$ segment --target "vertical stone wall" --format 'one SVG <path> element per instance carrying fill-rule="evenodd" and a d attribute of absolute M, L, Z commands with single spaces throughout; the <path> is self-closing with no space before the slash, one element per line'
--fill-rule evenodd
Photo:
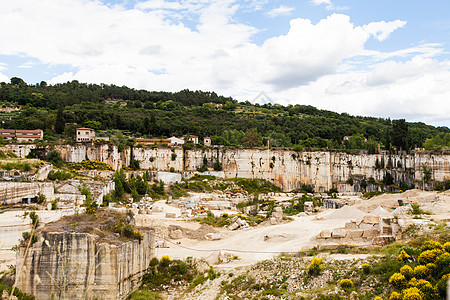
<path fill-rule="evenodd" d="M 64 299 L 125 299 L 135 289 L 140 285 L 142 277 L 145 273 L 154 254 L 154 240 L 150 231 L 144 233 L 142 241 L 132 241 L 116 245 L 105 243 L 97 243 L 98 237 L 87 233 L 37 233 L 38 240 L 26 253 L 26 247 L 19 247 L 16 263 L 17 268 L 16 283 L 18 288 L 27 293 L 33 294 L 37 299 L 49 299 L 53 298 Z"/>
<path fill-rule="evenodd" d="M 52 182 L 4 182 L 0 181 L 0 199 L 1 203 L 5 202 L 8 204 L 12 204 L 21 203 L 22 198 L 29 197 L 34 197 L 39 195 L 37 194 L 44 194 L 49 202 L 50 201 L 54 200 L 54 190 Z"/>
<path fill-rule="evenodd" d="M 176 172 L 192 172 L 203 166 L 205 157 L 207 162 L 207 167 L 212 170 L 216 162 L 221 163 L 225 178 L 241 177 L 246 178 L 259 178 L 269 180 L 286 191 L 300 188 L 303 184 L 313 186 L 316 191 L 326 191 L 334 187 L 344 187 L 346 191 L 356 189 L 352 186 L 345 187 L 346 181 L 350 178 L 358 180 L 373 178 L 377 181 L 382 181 L 387 171 L 392 175 L 396 184 L 405 183 L 409 186 L 422 180 L 424 164 L 432 170 L 432 179 L 438 182 L 450 177 L 450 155 L 422 152 L 394 155 L 386 152 L 381 154 L 369 154 L 362 152 L 354 152 L 350 153 L 333 151 L 299 152 L 285 150 L 263 149 L 249 149 L 212 147 L 200 149 L 184 150 L 180 147 L 134 147 L 132 151 L 128 146 L 120 153 L 116 146 L 106 144 L 96 146 L 89 144 L 77 144 L 75 145 L 60 145 L 56 147 L 63 159 L 75 162 L 80 162 L 86 159 L 93 160 L 98 160 L 106 163 L 115 169 L 130 165 L 131 151 L 134 159 L 139 160 L 141 169 L 166 172 L 172 170 Z"/>

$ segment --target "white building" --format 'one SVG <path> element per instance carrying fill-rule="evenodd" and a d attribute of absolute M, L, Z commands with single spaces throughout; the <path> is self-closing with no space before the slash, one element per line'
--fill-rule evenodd
<path fill-rule="evenodd" d="M 79 142 L 91 142 L 94 140 L 95 136 L 95 130 L 90 128 L 77 128 L 76 133 L 76 141 Z"/>

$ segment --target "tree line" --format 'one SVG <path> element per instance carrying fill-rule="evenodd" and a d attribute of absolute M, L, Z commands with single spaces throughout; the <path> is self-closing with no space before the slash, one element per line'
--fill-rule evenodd
<path fill-rule="evenodd" d="M 163 137 L 187 135 L 210 136 L 216 145 L 243 146 L 261 146 L 269 144 L 275 147 L 320 148 L 339 149 L 365 149 L 369 151 L 376 151 L 379 143 L 383 149 L 408 149 L 424 146 L 425 140 L 439 137 L 445 141 L 445 135 L 450 133 L 449 128 L 431 126 L 420 122 L 416 123 L 407 122 L 403 119 L 397 120 L 351 115 L 323 110 L 307 105 L 291 105 L 287 106 L 267 104 L 262 105 L 246 102 L 239 102 L 230 97 L 220 96 L 213 92 L 183 90 L 175 93 L 170 92 L 137 90 L 123 86 L 81 83 L 74 81 L 61 84 L 49 85 L 43 81 L 34 85 L 26 84 L 21 78 L 13 77 L 10 83 L 0 83 L 0 106 L 22 106 L 21 111 L 0 116 L 3 128 L 28 129 L 44 129 L 44 139 L 55 140 L 63 138 L 74 139 L 76 127 L 85 126 L 110 134 L 115 130 L 128 132 L 136 137 Z"/>

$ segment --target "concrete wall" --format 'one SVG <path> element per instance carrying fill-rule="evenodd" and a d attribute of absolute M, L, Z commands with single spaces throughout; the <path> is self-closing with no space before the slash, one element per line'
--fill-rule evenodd
<path fill-rule="evenodd" d="M 236 149 L 214 148 L 196 149 L 183 151 L 182 147 L 166 148 L 141 147 L 127 148 L 122 152 L 118 152 L 117 147 L 105 144 L 97 146 L 81 144 L 74 145 L 58 145 L 55 149 L 59 151 L 64 160 L 80 162 L 86 159 L 97 160 L 107 163 L 115 169 L 129 165 L 132 150 L 134 159 L 139 160 L 141 169 L 146 169 L 154 171 L 167 172 L 172 168 L 177 172 L 194 172 L 203 165 L 204 157 L 208 162 L 208 167 L 211 171 L 216 160 L 222 164 L 224 177 L 229 178 L 238 177 L 267 179 L 286 191 L 301 188 L 302 184 L 312 185 L 316 191 L 326 191 L 333 187 L 345 187 L 345 183 L 349 178 L 360 179 L 367 179 L 371 177 L 378 181 L 382 181 L 388 169 L 397 184 L 403 182 L 409 185 L 422 180 L 422 165 L 425 164 L 432 169 L 432 178 L 438 182 L 450 177 L 450 155 L 419 152 L 413 154 L 391 155 L 387 153 L 370 155 L 365 153 L 350 154 L 343 152 L 297 152 L 284 150 L 262 149 Z M 375 168 L 377 160 L 384 163 L 385 168 Z M 344 188 L 356 192 L 353 186 Z M 391 166 L 387 167 L 389 161 Z"/>
<path fill-rule="evenodd" d="M 132 241 L 116 245 L 97 242 L 98 236 L 85 233 L 37 233 L 38 240 L 26 253 L 26 247 L 19 247 L 16 264 L 17 268 L 16 283 L 18 288 L 24 292 L 32 294 L 38 299 L 50 299 L 54 297 L 60 299 L 125 299 L 139 284 L 149 265 L 150 261 L 154 254 L 154 241 L 150 232 L 145 232 L 142 241 Z"/>

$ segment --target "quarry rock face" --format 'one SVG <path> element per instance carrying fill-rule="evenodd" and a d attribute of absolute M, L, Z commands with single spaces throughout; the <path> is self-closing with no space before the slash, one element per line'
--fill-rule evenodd
<path fill-rule="evenodd" d="M 316 192 L 323 192 L 335 187 L 341 192 L 357 192 L 361 190 L 360 181 L 365 178 L 367 185 L 366 190 L 378 190 L 377 186 L 367 181 L 371 176 L 377 181 L 382 181 L 388 171 L 396 184 L 404 183 L 408 185 L 421 183 L 424 164 L 432 170 L 432 180 L 443 181 L 446 177 L 450 177 L 450 155 L 425 152 L 418 152 L 411 154 L 390 154 L 386 152 L 379 154 L 369 154 L 362 152 L 347 153 L 330 151 L 300 152 L 285 150 L 256 148 L 252 149 L 235 149 L 215 147 L 185 150 L 180 147 L 127 147 L 120 153 L 115 145 L 105 144 L 98 145 L 88 144 L 76 144 L 74 145 L 58 145 L 54 147 L 65 161 L 80 162 L 86 159 L 102 161 L 115 169 L 129 166 L 131 157 L 139 161 L 141 169 L 154 171 L 169 172 L 172 168 L 177 172 L 194 172 L 203 165 L 206 158 L 208 169 L 212 170 L 216 161 L 222 165 L 222 173 L 225 178 L 233 178 L 237 177 L 266 179 L 286 191 L 301 188 L 303 184 L 312 186 Z M 353 180 L 353 184 L 346 183 L 349 179 Z M 18 148 L 13 145 L 7 147 Z"/>
<path fill-rule="evenodd" d="M 142 241 L 135 240 L 119 244 L 97 243 L 98 236 L 85 233 L 41 233 L 37 234 L 38 241 L 33 244 L 27 252 L 25 247 L 19 247 L 16 263 L 17 268 L 16 283 L 18 288 L 24 292 L 32 294 L 38 299 L 49 299 L 53 298 L 74 299 L 125 299 L 131 291 L 138 287 L 142 277 L 146 272 L 154 252 L 154 243 L 151 232 L 144 232 Z"/>

